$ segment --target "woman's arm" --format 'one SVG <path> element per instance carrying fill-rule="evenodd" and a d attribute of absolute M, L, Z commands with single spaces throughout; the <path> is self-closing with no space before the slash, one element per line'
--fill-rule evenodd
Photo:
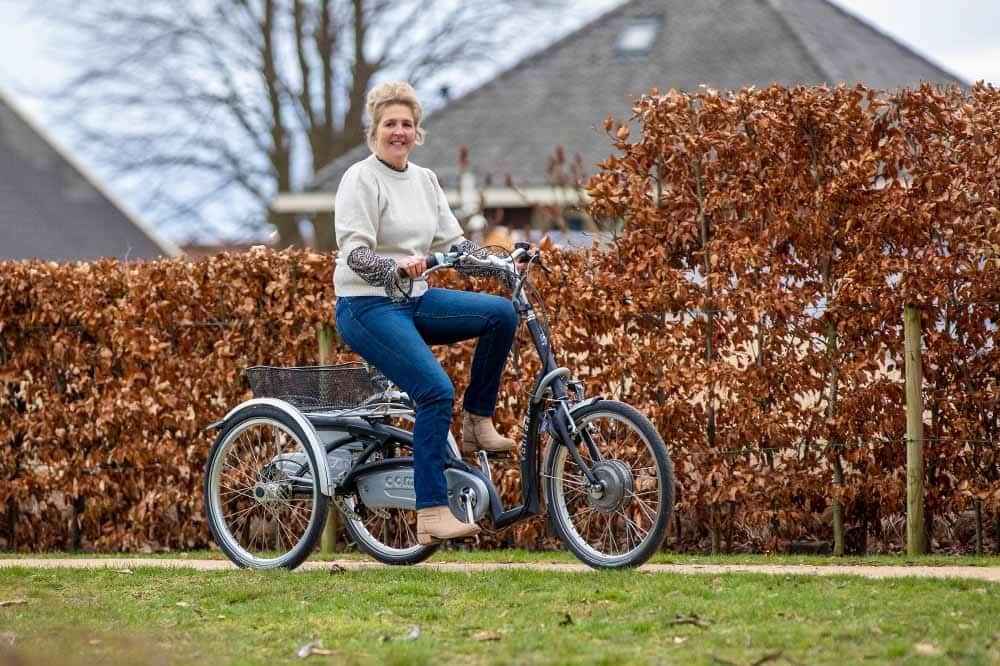
<path fill-rule="evenodd" d="M 375 251 L 379 218 L 379 193 L 377 180 L 366 176 L 360 168 L 350 168 L 343 177 L 337 191 L 335 206 L 335 235 L 340 252 L 345 253 L 347 266 L 369 285 L 382 287 L 390 298 L 397 301 L 405 299 L 406 295 L 400 287 L 396 274 L 398 266 L 393 259 L 380 255 Z"/>
<path fill-rule="evenodd" d="M 359 246 L 350 252 L 347 258 L 347 265 L 369 285 L 383 287 L 388 297 L 395 301 L 404 301 L 407 295 L 402 289 L 397 278 L 398 263 L 391 259 L 377 254 L 367 247 Z"/>

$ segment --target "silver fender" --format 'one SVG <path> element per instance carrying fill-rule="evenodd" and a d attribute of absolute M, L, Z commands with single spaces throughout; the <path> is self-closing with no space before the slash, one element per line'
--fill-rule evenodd
<path fill-rule="evenodd" d="M 221 423 L 228 423 L 231 419 L 239 416 L 240 412 L 259 405 L 266 405 L 278 409 L 284 413 L 299 426 L 306 437 L 306 444 L 312 450 L 318 469 L 318 476 L 321 493 L 326 496 L 332 496 L 331 485 L 325 449 L 314 427 L 300 411 L 287 402 L 272 398 L 254 398 L 238 405 L 228 412 Z"/>

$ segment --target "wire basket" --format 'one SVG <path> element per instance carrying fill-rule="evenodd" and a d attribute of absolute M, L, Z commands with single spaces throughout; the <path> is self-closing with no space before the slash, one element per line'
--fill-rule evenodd
<path fill-rule="evenodd" d="M 305 411 L 340 409 L 353 409 L 361 406 L 388 389 L 389 381 L 373 367 L 361 362 L 354 362 L 336 365 L 286 367 L 256 366 L 244 369 L 244 374 L 248 379 L 255 398 L 276 398 L 287 402 L 299 409 Z"/>

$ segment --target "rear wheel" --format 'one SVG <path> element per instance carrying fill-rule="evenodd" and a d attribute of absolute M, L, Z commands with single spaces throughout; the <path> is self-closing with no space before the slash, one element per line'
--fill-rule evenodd
<path fill-rule="evenodd" d="M 344 516 L 345 527 L 357 547 L 381 562 L 392 565 L 412 565 L 426 560 L 439 548 L 439 544 L 422 545 L 417 542 L 416 534 L 417 510 L 386 508 L 371 508 L 362 506 L 356 494 L 344 498 L 344 504 L 348 511 Z M 403 413 L 390 417 L 389 424 L 412 433 L 414 418 L 412 414 Z M 394 451 L 387 452 L 390 457 L 410 454 L 409 450 L 399 451 L 400 446 Z M 449 441 L 454 440 L 449 432 Z M 372 461 L 379 459 L 373 456 Z"/>
<path fill-rule="evenodd" d="M 547 446 L 543 463 L 543 483 L 548 511 L 556 529 L 565 544 L 582 561 L 595 568 L 616 568 L 640 566 L 662 545 L 672 512 L 674 497 L 674 481 L 671 462 L 665 444 L 648 419 L 629 405 L 612 401 L 601 401 L 575 411 L 573 415 L 577 433 L 574 438 L 576 449 L 585 465 L 593 471 L 599 483 L 591 484 L 566 446 L 552 438 Z"/>
<path fill-rule="evenodd" d="M 328 510 L 328 498 L 321 493 L 317 479 L 317 464 L 300 426 L 284 412 L 268 405 L 254 405 L 242 418 L 225 426 L 218 436 L 209 455 L 206 467 L 204 494 L 207 520 L 215 541 L 224 553 L 238 566 L 259 569 L 282 567 L 294 569 L 308 557 L 322 531 Z"/>

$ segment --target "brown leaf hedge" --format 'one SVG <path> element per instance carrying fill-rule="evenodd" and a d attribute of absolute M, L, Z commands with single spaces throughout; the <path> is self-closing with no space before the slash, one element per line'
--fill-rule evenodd
<path fill-rule="evenodd" d="M 880 550 L 898 549 L 905 502 L 905 404 L 903 388 L 903 308 L 920 307 L 923 336 L 927 508 L 939 546 L 969 550 L 969 540 L 955 537 L 957 520 L 973 509 L 1000 526 L 1000 331 L 1000 91 L 978 84 L 970 89 L 923 87 L 889 93 L 848 86 L 653 93 L 636 100 L 630 124 L 605 123 L 613 153 L 588 185 L 594 215 L 624 222 L 624 232 L 610 245 L 583 253 L 547 251 L 551 275 L 537 274 L 560 360 L 596 393 L 630 402 L 651 418 L 670 446 L 680 490 L 670 546 L 684 550 L 729 545 L 756 550 L 782 549 L 795 540 L 832 540 L 831 511 L 864 543 L 870 534 Z M 297 250 L 144 262 L 2 262 L 0 272 L 0 549 L 146 550 L 207 547 L 211 541 L 202 513 L 201 476 L 212 435 L 203 428 L 250 395 L 240 370 L 256 364 L 293 365 L 318 363 L 317 329 L 333 319 L 332 257 Z M 509 365 L 496 420 L 518 435 L 537 364 L 522 330 L 519 357 Z M 490 543 L 535 548 L 555 545 L 543 520 L 534 520 L 491 539 Z M 460 393 L 467 381 L 471 345 L 438 350 Z M 520 490 L 513 464 L 494 469 L 508 504 Z M 438 286 L 492 288 L 454 275 L 434 278 Z M 337 347 L 332 362 L 353 360 L 351 352 Z"/>

